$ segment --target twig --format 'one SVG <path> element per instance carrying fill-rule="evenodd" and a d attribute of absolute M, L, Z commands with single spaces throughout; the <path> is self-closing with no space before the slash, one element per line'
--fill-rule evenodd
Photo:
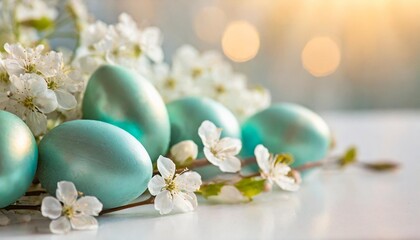
<path fill-rule="evenodd" d="M 139 202 L 134 203 L 125 205 L 118 207 L 108 209 L 101 211 L 99 215 L 102 215 L 118 211 L 131 208 L 145 205 L 154 203 L 154 201 L 155 197 L 152 196 L 146 200 Z"/>

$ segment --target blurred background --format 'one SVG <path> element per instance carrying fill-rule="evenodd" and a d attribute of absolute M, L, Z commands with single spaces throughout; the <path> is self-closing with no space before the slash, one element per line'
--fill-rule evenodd
<path fill-rule="evenodd" d="M 234 64 L 234 69 L 247 75 L 251 84 L 263 85 L 271 90 L 273 101 L 291 101 L 305 105 L 316 110 L 359 109 L 403 109 L 420 108 L 420 0 L 193 0 L 87 0 L 88 7 L 99 19 L 109 23 L 115 23 L 120 12 L 127 12 L 135 18 L 139 26 L 157 25 L 164 33 L 163 45 L 166 61 L 170 61 L 175 49 L 186 43 L 194 45 L 201 51 L 213 49 L 221 50 Z"/>

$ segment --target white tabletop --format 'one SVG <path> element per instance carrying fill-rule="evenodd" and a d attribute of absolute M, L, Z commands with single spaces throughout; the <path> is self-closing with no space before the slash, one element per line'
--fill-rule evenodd
<path fill-rule="evenodd" d="M 91 232 L 74 231 L 66 235 L 56 235 L 40 233 L 36 230 L 37 226 L 44 226 L 47 222 L 42 220 L 24 224 L 0 227 L 0 239 L 125 239 L 279 239 L 326 239 L 368 239 L 388 238 L 393 239 L 420 238 L 420 193 L 419 189 L 420 159 L 420 112 L 408 112 L 342 113 L 324 115 L 334 131 L 338 141 L 337 152 L 343 151 L 350 144 L 358 145 L 362 159 L 391 158 L 403 164 L 399 171 L 388 173 L 374 173 L 353 167 L 343 170 L 317 170 L 306 178 L 300 192 L 292 193 L 278 191 L 260 196 L 250 203 L 238 205 L 211 205 L 202 200 L 196 212 L 165 216 L 160 216 L 149 206 L 128 210 L 99 218 L 99 230 Z"/>

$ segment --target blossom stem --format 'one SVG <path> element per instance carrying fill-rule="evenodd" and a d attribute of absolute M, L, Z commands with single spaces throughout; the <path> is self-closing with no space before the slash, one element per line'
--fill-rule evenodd
<path fill-rule="evenodd" d="M 155 203 L 154 202 L 155 197 L 153 196 L 151 196 L 151 197 L 143 201 L 129 204 L 118 207 L 108 209 L 101 211 L 99 215 L 102 215 L 118 211 L 135 207 L 151 204 Z"/>
<path fill-rule="evenodd" d="M 193 169 L 206 166 L 208 165 L 212 165 L 207 159 L 203 158 L 202 159 L 198 159 L 193 162 L 188 168 L 191 169 Z M 252 157 L 242 160 L 241 166 L 245 166 L 256 163 L 256 159 L 255 157 Z"/>
<path fill-rule="evenodd" d="M 319 161 L 310 162 L 299 166 L 294 168 L 293 169 L 300 172 L 308 170 L 315 168 L 321 167 L 325 164 L 325 160 L 317 160 Z"/>
<path fill-rule="evenodd" d="M 35 191 L 29 191 L 25 193 L 25 196 L 38 196 L 47 192 L 44 190 L 37 190 Z"/>
<path fill-rule="evenodd" d="M 10 205 L 4 208 L 6 210 L 31 210 L 40 211 L 41 207 L 41 205 Z"/>

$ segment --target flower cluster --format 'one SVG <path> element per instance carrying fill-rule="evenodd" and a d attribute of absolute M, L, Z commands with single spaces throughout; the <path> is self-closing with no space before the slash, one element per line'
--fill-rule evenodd
<path fill-rule="evenodd" d="M 239 119 L 243 119 L 268 106 L 271 99 L 268 90 L 261 87 L 257 87 L 251 88 L 247 86 L 247 80 L 245 76 L 233 71 L 232 66 L 222 56 L 220 52 L 214 51 L 200 52 L 190 45 L 186 45 L 179 48 L 173 57 L 171 67 L 165 63 L 154 65 L 154 76 L 152 79 L 154 84 L 160 92 L 165 101 L 169 102 L 176 99 L 187 96 L 205 96 L 219 101 L 232 111 Z"/>
<path fill-rule="evenodd" d="M 0 3 L 0 46 L 7 42 L 19 42 L 27 47 L 40 40 L 47 30 L 52 27 L 54 21 L 59 16 L 54 1 L 36 0 L 2 0 Z"/>
<path fill-rule="evenodd" d="M 154 62 L 161 62 L 163 59 L 163 52 L 160 45 L 162 40 L 161 33 L 159 29 L 155 27 L 149 27 L 144 29 L 140 29 L 132 17 L 125 13 L 119 15 L 119 22 L 114 25 L 108 25 L 101 21 L 97 21 L 93 23 L 86 25 L 81 32 L 81 44 L 77 51 L 77 57 L 75 64 L 81 67 L 83 73 L 89 76 L 101 65 L 105 63 L 119 65 L 134 70 L 138 73 L 145 76 L 150 76 L 151 72 L 151 64 Z"/>
<path fill-rule="evenodd" d="M 49 119 L 57 119 L 62 117 L 69 118 L 68 111 L 76 108 L 77 104 L 76 98 L 83 88 L 83 83 L 75 70 L 64 62 L 62 53 L 51 51 L 45 51 L 44 46 L 40 45 L 34 48 L 25 48 L 19 44 L 4 44 L 5 54 L 1 55 L 0 60 L 0 108 L 13 113 L 22 118 L 29 126 L 36 137 L 46 132 L 47 128 L 47 115 Z"/>

